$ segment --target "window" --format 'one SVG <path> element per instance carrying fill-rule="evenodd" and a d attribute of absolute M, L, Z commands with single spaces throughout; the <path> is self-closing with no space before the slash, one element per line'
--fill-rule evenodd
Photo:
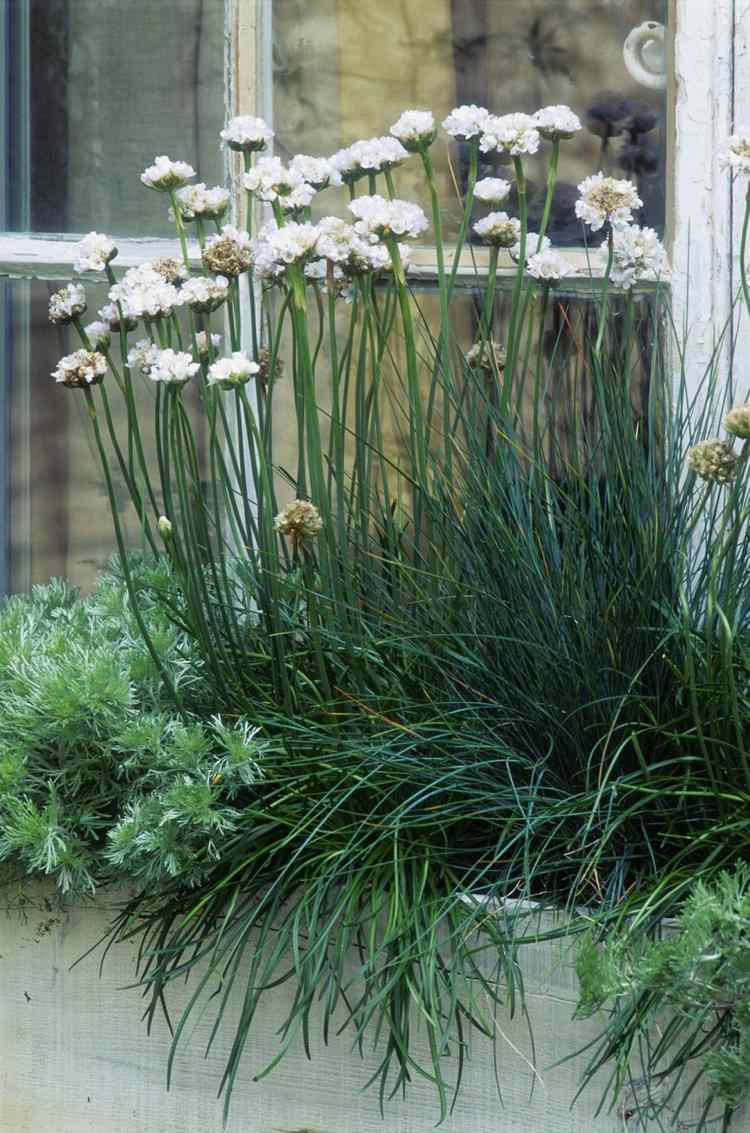
<path fill-rule="evenodd" d="M 138 172 L 159 152 L 190 159 L 208 183 L 226 179 L 216 137 L 226 113 L 259 113 L 274 120 L 278 152 L 328 153 L 356 138 L 382 132 L 406 106 L 430 106 L 440 116 L 457 104 L 474 101 L 500 111 L 566 101 L 595 128 L 573 143 L 564 161 L 551 231 L 556 242 L 576 245 L 581 231 L 567 227 L 572 185 L 601 164 L 639 179 L 646 223 L 665 228 L 672 254 L 677 318 L 686 317 L 692 330 L 690 364 L 699 382 L 712 331 L 726 320 L 737 281 L 731 255 L 742 210 L 718 161 L 717 148 L 736 122 L 750 121 L 750 82 L 739 64 L 750 38 L 750 13 L 735 0 L 438 0 L 383 0 L 371 5 L 354 0 L 118 0 L 9 0 L 0 13 L 0 78 L 4 92 L 0 134 L 5 160 L 0 185 L 0 288 L 3 349 L 0 364 L 0 590 L 19 590 L 58 572 L 86 584 L 113 545 L 105 507 L 91 508 L 92 490 L 72 399 L 52 398 L 48 374 L 62 350 L 57 331 L 46 322 L 46 296 L 54 280 L 69 279 L 77 234 L 92 228 L 117 234 L 121 267 L 164 253 L 170 230 L 163 201 L 138 185 Z M 622 48 L 629 31 L 648 19 L 674 29 L 674 81 L 666 92 L 642 85 L 624 66 Z M 445 207 L 455 226 L 455 184 L 465 176 L 464 154 L 443 148 L 438 170 Z M 428 247 L 420 259 L 426 286 L 435 265 Z M 399 181 L 400 192 L 410 195 L 408 166 Z M 469 283 L 476 268 L 468 256 Z"/>

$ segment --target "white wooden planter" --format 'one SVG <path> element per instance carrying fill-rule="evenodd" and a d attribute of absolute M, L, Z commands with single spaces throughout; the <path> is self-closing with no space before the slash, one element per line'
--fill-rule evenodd
<path fill-rule="evenodd" d="M 164 1086 L 169 1034 L 161 1019 L 148 1039 L 140 1018 L 142 1007 L 139 990 L 121 990 L 134 976 L 133 950 L 124 945 L 112 951 L 100 979 L 97 955 L 70 967 L 105 931 L 111 912 L 103 900 L 93 907 L 46 911 L 36 900 L 24 914 L 0 908 L 0 1133 L 221 1133 L 222 1105 L 215 1097 L 226 1048 L 219 1042 L 207 1061 L 201 1056 L 209 1026 L 208 1016 L 186 1042 L 179 1055 L 171 1093 Z M 572 1107 L 581 1061 L 550 1070 L 551 1065 L 594 1035 L 596 1025 L 571 1019 L 577 997 L 570 944 L 555 943 L 530 945 L 522 950 L 528 1009 L 536 1043 L 536 1072 L 533 1068 L 528 1026 L 522 1017 L 498 1019 L 503 1035 L 497 1049 L 502 1101 L 498 1097 L 491 1049 L 485 1041 L 477 1041 L 455 1112 L 441 1128 L 448 1133 L 593 1133 L 664 1128 L 652 1122 L 644 1127 L 631 1113 L 632 1098 L 623 1097 L 616 1111 L 595 1116 L 600 1093 L 592 1087 Z M 416 1082 L 405 1100 L 393 1098 L 381 1119 L 376 1090 L 361 1091 L 378 1062 L 374 1055 L 361 1062 L 346 1035 L 333 1039 L 327 1049 L 313 1032 L 314 1061 L 295 1049 L 267 1079 L 252 1081 L 277 1050 L 276 1030 L 293 993 L 291 982 L 279 988 L 259 1024 L 235 1092 L 227 1133 L 425 1133 L 439 1120 L 430 1084 Z M 750 1118 L 736 1117 L 732 1133 L 750 1133 Z M 676 1128 L 687 1130 L 698 1109 L 697 1104 Z"/>

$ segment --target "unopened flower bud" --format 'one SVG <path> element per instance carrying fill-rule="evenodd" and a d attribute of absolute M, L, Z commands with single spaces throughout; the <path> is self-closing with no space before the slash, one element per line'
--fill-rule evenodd
<path fill-rule="evenodd" d="M 731 409 L 727 414 L 724 421 L 724 427 L 726 431 L 744 440 L 750 439 L 750 406 L 739 406 Z"/>
<path fill-rule="evenodd" d="M 163 539 L 166 541 L 172 536 L 172 526 L 171 522 L 167 517 L 163 515 L 159 517 L 157 524 L 159 532 Z"/>
<path fill-rule="evenodd" d="M 739 456 L 734 451 L 729 443 L 718 439 L 710 439 L 699 443 L 688 450 L 686 461 L 689 469 L 707 482 L 728 483 L 734 479 L 739 461 Z"/>

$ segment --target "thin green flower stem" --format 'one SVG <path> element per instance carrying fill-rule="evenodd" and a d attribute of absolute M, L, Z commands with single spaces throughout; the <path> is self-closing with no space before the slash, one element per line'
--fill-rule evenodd
<path fill-rule="evenodd" d="M 596 358 L 600 360 L 606 329 L 606 324 L 609 301 L 610 280 L 614 257 L 614 249 L 613 230 L 610 223 L 608 235 L 608 258 L 602 284 L 601 301 L 599 315 L 599 327 L 594 352 Z"/>
<path fill-rule="evenodd" d="M 180 711 L 184 711 L 182 702 L 170 675 L 166 669 L 156 648 L 141 613 L 138 596 L 129 567 L 129 559 L 120 522 L 117 502 L 105 449 L 100 431 L 96 406 L 91 389 L 84 388 L 84 394 L 106 483 L 120 562 L 129 596 L 134 617 L 147 648 L 170 697 Z"/>
<path fill-rule="evenodd" d="M 340 415 L 340 382 L 337 329 L 336 324 L 336 299 L 333 286 L 333 270 L 330 264 L 328 271 L 328 295 L 329 362 L 332 386 L 332 418 L 329 439 L 333 460 L 329 455 L 327 492 L 331 492 L 332 480 L 335 480 L 336 500 L 336 520 L 338 544 L 342 549 L 345 545 L 345 461 L 344 424 Z"/>
<path fill-rule="evenodd" d="M 387 189 L 388 197 L 391 200 L 396 199 L 396 191 L 392 171 L 389 167 L 384 170 L 384 175 Z"/>
<path fill-rule="evenodd" d="M 315 299 L 318 316 L 318 333 L 312 359 L 312 364 L 313 370 L 315 370 L 325 334 L 325 318 L 324 307 L 320 290 L 320 284 L 316 281 L 312 281 L 312 289 Z"/>
<path fill-rule="evenodd" d="M 446 474 L 450 480 L 452 476 L 452 446 L 450 432 L 450 403 L 451 375 L 449 329 L 449 295 L 446 283 L 445 262 L 440 205 L 431 157 L 428 147 L 422 147 L 420 154 L 427 179 L 431 203 L 432 217 L 436 246 L 437 268 L 440 310 L 440 320 L 439 343 L 435 368 L 438 374 L 442 373 L 442 388 L 444 460 Z"/>
<path fill-rule="evenodd" d="M 368 189 L 370 195 L 375 195 L 377 190 L 376 177 L 376 173 L 368 173 Z"/>
<path fill-rule="evenodd" d="M 480 318 L 480 352 L 475 368 L 479 371 L 483 361 L 485 350 L 489 345 L 491 351 L 491 339 L 499 253 L 499 246 L 491 245 L 489 252 L 489 259 L 487 280 L 482 310 Z"/>
<path fill-rule="evenodd" d="M 451 271 L 448 284 L 448 300 L 451 299 L 459 267 L 461 255 L 465 241 L 473 209 L 474 199 L 474 192 L 478 174 L 479 137 L 469 140 L 470 150 L 470 161 L 465 202 L 463 213 L 456 244 Z"/>
<path fill-rule="evenodd" d="M 230 343 L 232 352 L 240 350 L 240 330 L 236 320 L 235 307 L 231 290 L 237 284 L 235 279 L 230 284 L 230 293 L 227 305 L 227 312 L 229 325 Z"/>
<path fill-rule="evenodd" d="M 196 216 L 195 221 L 196 231 L 201 252 L 204 250 L 206 241 L 205 226 L 202 217 Z M 204 275 L 209 275 L 208 270 L 205 264 L 201 261 Z"/>
<path fill-rule="evenodd" d="M 551 289 L 549 285 L 542 285 L 542 303 L 540 315 L 537 354 L 535 372 L 533 402 L 533 412 L 532 459 L 535 466 L 543 472 L 544 466 L 543 455 L 540 449 L 540 437 L 539 422 L 540 400 L 542 393 L 542 374 L 544 370 L 546 361 L 545 346 L 545 331 L 547 314 Z"/>
<path fill-rule="evenodd" d="M 416 461 L 416 473 L 419 485 L 425 485 L 427 480 L 427 452 L 422 401 L 417 363 L 416 338 L 409 294 L 404 270 L 397 242 L 393 237 L 388 237 L 387 242 L 393 266 L 393 274 L 398 296 L 404 333 L 407 367 L 407 380 L 410 409 L 409 424 L 412 456 Z M 414 491 L 415 504 L 417 496 L 415 486 Z"/>
<path fill-rule="evenodd" d="M 176 191 L 173 189 L 169 191 L 169 195 L 174 216 L 174 221 L 180 244 L 184 264 L 189 273 L 190 265 L 186 233 L 182 216 L 178 203 L 176 195 Z"/>
<path fill-rule="evenodd" d="M 502 412 L 507 411 L 507 404 L 514 379 L 519 339 L 522 332 L 522 320 L 519 326 L 519 315 L 521 311 L 521 301 L 526 259 L 526 249 L 528 225 L 528 208 L 526 179 L 521 158 L 514 155 L 513 162 L 516 178 L 521 228 L 519 246 L 519 261 L 514 282 L 510 324 L 508 334 L 507 353 Z"/>
<path fill-rule="evenodd" d="M 234 392 L 237 448 L 239 456 L 241 493 L 245 514 L 245 522 L 247 530 L 247 540 L 251 543 L 254 524 L 251 515 L 250 486 L 247 476 L 245 444 L 245 439 L 243 427 L 243 401 L 240 395 L 240 389 L 236 388 Z"/>
<path fill-rule="evenodd" d="M 548 228 L 553 198 L 557 180 L 560 148 L 560 138 L 555 138 L 552 142 L 552 148 L 547 173 L 547 187 L 544 207 L 536 251 L 540 252 L 543 245 L 543 240 Z"/>
<path fill-rule="evenodd" d="M 253 212 L 254 208 L 253 193 L 247 189 L 245 190 L 246 208 L 246 228 L 248 235 L 252 237 L 253 227 Z M 246 174 L 251 171 L 253 163 L 253 152 L 243 151 L 243 157 L 244 171 Z"/>
<path fill-rule="evenodd" d="M 748 236 L 750 229 L 750 184 L 746 192 L 745 203 L 745 208 L 742 228 L 739 257 L 742 289 L 746 310 L 750 315 L 750 285 L 748 284 L 747 267 L 747 252 Z"/>
<path fill-rule="evenodd" d="M 277 197 L 272 203 L 272 207 L 275 219 L 278 227 L 283 227 L 286 222 L 286 217 L 283 209 Z"/>

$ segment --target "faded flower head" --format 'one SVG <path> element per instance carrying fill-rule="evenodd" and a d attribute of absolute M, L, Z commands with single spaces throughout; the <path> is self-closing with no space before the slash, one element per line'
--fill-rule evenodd
<path fill-rule="evenodd" d="M 209 384 L 218 386 L 223 389 L 230 389 L 246 383 L 259 372 L 260 366 L 255 362 L 251 360 L 242 352 L 233 352 L 230 357 L 217 359 L 209 368 L 207 380 Z"/>
<path fill-rule="evenodd" d="M 260 278 L 271 280 L 278 278 L 289 267 L 293 265 L 303 266 L 317 255 L 318 230 L 316 226 L 306 223 L 288 223 L 279 229 L 274 222 L 269 222 L 252 242 L 252 249 L 255 272 Z"/>
<path fill-rule="evenodd" d="M 125 318 L 138 320 L 142 318 L 155 319 L 170 316 L 175 307 L 179 306 L 181 302 L 180 294 L 151 263 L 144 263 L 128 270 L 120 281 L 109 290 L 109 297 L 112 302 L 119 303 Z"/>
<path fill-rule="evenodd" d="M 618 225 L 613 231 L 613 260 L 611 272 L 611 278 L 614 284 L 627 291 L 637 283 L 651 281 L 665 281 L 669 279 L 669 267 L 666 252 L 654 229 L 632 225 Z M 600 262 L 605 263 L 607 258 L 606 250 L 602 247 L 599 251 Z"/>
<path fill-rule="evenodd" d="M 109 346 L 111 339 L 110 327 L 105 321 L 94 321 L 84 326 L 84 331 L 93 351 L 101 349 L 106 350 Z"/>
<path fill-rule="evenodd" d="M 160 353 L 160 348 L 147 339 L 141 339 L 127 353 L 127 365 L 132 370 L 137 369 L 146 376 L 150 375 L 151 370 L 156 363 Z"/>
<path fill-rule="evenodd" d="M 187 270 L 183 264 L 174 258 L 168 257 L 161 257 L 150 262 L 151 268 L 163 278 L 167 282 L 174 284 L 178 283 L 185 278 L 187 274 Z"/>
<path fill-rule="evenodd" d="M 724 165 L 740 175 L 750 176 L 750 132 L 742 130 L 732 135 L 729 139 L 725 150 L 722 156 L 722 160 Z"/>
<path fill-rule="evenodd" d="M 461 141 L 477 138 L 483 133 L 487 122 L 490 116 L 489 111 L 472 103 L 471 105 L 463 105 L 452 110 L 442 123 L 443 128 L 448 134 Z"/>
<path fill-rule="evenodd" d="M 205 331 L 198 331 L 195 336 L 195 346 L 198 353 L 201 357 L 207 357 L 218 351 L 221 343 L 221 335 L 212 333 L 210 335 Z"/>
<path fill-rule="evenodd" d="M 507 181 L 499 178 L 487 177 L 477 181 L 474 190 L 474 195 L 475 199 L 486 204 L 499 205 L 503 203 L 511 193 L 511 184 Z"/>
<path fill-rule="evenodd" d="M 251 241 L 247 233 L 229 225 L 223 225 L 221 233 L 208 237 L 202 255 L 205 266 L 215 275 L 235 277 L 252 267 Z"/>
<path fill-rule="evenodd" d="M 226 301 L 229 290 L 229 280 L 222 276 L 214 278 L 202 276 L 197 276 L 191 278 L 184 283 L 180 291 L 180 297 L 182 302 L 197 312 L 209 313 L 217 309 Z"/>
<path fill-rule="evenodd" d="M 607 221 L 614 225 L 628 223 L 632 220 L 632 211 L 641 207 L 643 203 L 631 181 L 605 176 L 601 171 L 581 181 L 578 187 L 580 197 L 575 206 L 576 216 L 591 227 L 592 232 L 600 230 Z"/>
<path fill-rule="evenodd" d="M 74 271 L 78 272 L 91 271 L 103 271 L 106 266 L 117 254 L 117 248 L 113 240 L 105 235 L 92 231 L 82 238 L 77 247 L 74 262 Z"/>
<path fill-rule="evenodd" d="M 317 192 L 329 187 L 337 187 L 341 185 L 342 181 L 341 175 L 328 158 L 315 157 L 302 154 L 298 154 L 293 157 L 289 164 L 289 170 L 292 175 L 298 178 Z"/>
<path fill-rule="evenodd" d="M 554 141 L 573 138 L 574 134 L 583 128 L 579 118 L 567 105 L 553 105 L 539 110 L 533 116 L 536 127 L 540 134 L 545 140 Z"/>
<path fill-rule="evenodd" d="M 233 150 L 249 153 L 265 149 L 267 145 L 275 135 L 262 118 L 246 115 L 232 117 L 220 134 L 221 139 Z"/>
<path fill-rule="evenodd" d="M 363 176 L 382 173 L 395 168 L 409 158 L 409 153 L 395 137 L 384 136 L 358 141 L 334 154 L 329 160 L 346 184 L 351 185 Z"/>
<path fill-rule="evenodd" d="M 71 283 L 51 295 L 49 302 L 49 321 L 54 324 L 61 325 L 67 325 L 84 313 L 87 307 L 86 296 L 83 286 L 79 284 Z"/>
<path fill-rule="evenodd" d="M 101 382 L 107 370 L 107 362 L 105 356 L 98 352 L 81 349 L 71 354 L 64 356 L 59 362 L 52 374 L 56 382 L 70 388 L 87 388 Z"/>
<path fill-rule="evenodd" d="M 510 248 L 519 240 L 521 229 L 520 221 L 516 218 L 512 218 L 505 212 L 492 212 L 475 223 L 473 227 L 475 233 L 484 243 L 504 248 Z"/>
<path fill-rule="evenodd" d="M 168 192 L 180 188 L 196 175 L 191 165 L 182 161 L 174 161 L 165 155 L 156 156 L 153 164 L 145 169 L 140 178 L 144 185 L 157 191 Z"/>
<path fill-rule="evenodd" d="M 229 192 L 220 185 L 209 189 L 204 183 L 200 182 L 193 185 L 185 186 L 177 190 L 175 195 L 182 219 L 188 222 L 198 219 L 217 220 L 221 219 L 228 210 L 230 199 Z"/>
<path fill-rule="evenodd" d="M 504 370 L 507 360 L 506 350 L 497 342 L 493 339 L 488 343 L 477 342 L 466 354 L 466 362 L 470 369 L 479 369 L 487 373 L 491 373 L 496 369 L 499 373 Z"/>
<path fill-rule="evenodd" d="M 485 124 L 480 141 L 480 150 L 485 153 L 499 152 L 517 156 L 536 153 L 540 143 L 540 135 L 533 117 L 522 112 L 500 116 L 490 115 Z"/>
<path fill-rule="evenodd" d="M 437 130 L 434 115 L 430 111 L 408 110 L 403 112 L 395 123 L 390 127 L 390 132 L 404 147 L 408 152 L 415 152 L 430 146 L 435 139 Z"/>
<path fill-rule="evenodd" d="M 724 427 L 727 432 L 741 439 L 746 440 L 750 439 L 750 406 L 745 405 L 731 408 L 724 419 Z"/>
<path fill-rule="evenodd" d="M 199 369 L 199 363 L 194 361 L 190 353 L 178 351 L 169 348 L 158 351 L 148 371 L 148 375 L 152 380 L 170 385 L 180 386 L 185 384 Z"/>
<path fill-rule="evenodd" d="M 265 385 L 272 376 L 274 380 L 280 379 L 283 374 L 283 360 L 277 355 L 273 367 L 271 352 L 268 347 L 261 347 L 257 356 L 259 367 L 256 380 Z"/>
<path fill-rule="evenodd" d="M 294 546 L 299 547 L 305 540 L 317 537 L 322 529 L 323 523 L 317 507 L 309 501 L 295 499 L 282 510 L 275 518 L 274 525 L 277 532 L 290 538 Z"/>
<path fill-rule="evenodd" d="M 573 265 L 561 255 L 553 249 L 548 249 L 531 255 L 526 262 L 526 270 L 528 274 L 543 284 L 554 285 L 562 279 L 576 273 Z"/>
<path fill-rule="evenodd" d="M 739 461 L 739 456 L 734 451 L 729 443 L 718 439 L 711 439 L 700 442 L 687 451 L 686 462 L 689 469 L 707 482 L 728 483 L 734 479 Z"/>
<path fill-rule="evenodd" d="M 349 208 L 355 217 L 355 232 L 372 243 L 391 238 L 415 238 L 428 228 L 427 219 L 421 207 L 414 203 L 397 199 L 387 200 L 378 194 L 370 196 L 362 196 L 350 202 Z"/>

